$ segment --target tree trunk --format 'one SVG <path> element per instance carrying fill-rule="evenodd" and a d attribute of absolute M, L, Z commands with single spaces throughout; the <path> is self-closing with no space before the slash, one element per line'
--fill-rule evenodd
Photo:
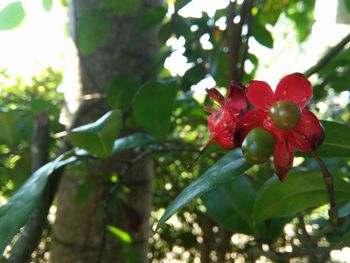
<path fill-rule="evenodd" d="M 75 88 L 81 87 L 80 92 L 73 92 L 81 96 L 76 99 L 82 103 L 76 112 L 72 112 L 75 116 L 67 119 L 76 119 L 75 126 L 94 121 L 108 109 L 103 99 L 83 101 L 85 95 L 98 94 L 103 96 L 109 83 L 120 75 L 127 74 L 135 76 L 142 76 L 143 80 L 148 79 L 149 65 L 152 58 L 158 50 L 158 39 L 156 30 L 139 31 L 139 21 L 142 14 L 152 7 L 160 4 L 161 0 L 144 0 L 142 4 L 137 11 L 123 16 L 107 15 L 110 22 L 110 32 L 107 41 L 88 56 L 79 55 L 80 77 L 80 84 L 75 86 Z M 75 201 L 77 188 L 85 177 L 100 179 L 104 176 L 116 173 L 120 175 L 124 166 L 112 158 L 113 160 L 95 161 L 77 165 L 68 169 L 62 179 L 57 196 L 57 206 L 56 219 L 53 227 L 51 257 L 52 262 L 57 263 L 70 262 L 96 262 L 99 254 L 103 235 L 105 194 L 109 191 L 110 186 L 102 183 L 97 186 L 84 205 L 80 208 Z M 145 157 L 131 167 L 123 178 L 123 185 L 128 186 L 128 191 L 123 192 L 124 198 L 113 199 L 112 206 L 108 207 L 108 225 L 112 225 L 129 233 L 132 238 L 132 248 L 142 263 L 147 261 L 149 224 L 149 216 L 152 204 L 152 179 L 154 175 L 154 165 L 152 159 Z M 125 250 L 116 237 L 108 234 L 106 240 L 101 262 L 125 262 Z M 104 1 L 88 0 L 74 0 L 71 9 L 72 18 L 70 24 L 74 36 L 77 21 L 84 12 L 91 9 L 95 9 Z M 132 150 L 122 157 L 131 160 L 137 155 Z M 67 127 L 73 126 L 68 122 Z"/>

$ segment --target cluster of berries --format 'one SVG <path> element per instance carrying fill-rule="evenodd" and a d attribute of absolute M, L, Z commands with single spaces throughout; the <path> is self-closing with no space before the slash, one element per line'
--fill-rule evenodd
<path fill-rule="evenodd" d="M 282 182 L 288 175 L 293 165 L 295 149 L 304 152 L 312 152 L 320 146 L 324 139 L 324 129 L 315 115 L 305 108 L 312 96 L 312 86 L 305 76 L 299 73 L 295 73 L 286 76 L 279 82 L 274 93 L 267 82 L 261 81 L 251 81 L 246 87 L 239 83 L 231 82 L 225 99 L 216 88 L 207 89 L 208 96 L 221 106 L 217 109 L 206 104 L 203 106 L 205 110 L 211 113 L 208 119 L 208 126 L 211 138 L 204 148 L 213 142 L 226 149 L 241 147 L 243 154 L 247 160 L 255 164 L 263 163 L 273 155 L 276 176 L 277 175 Z M 249 102 L 255 109 L 248 110 Z"/>

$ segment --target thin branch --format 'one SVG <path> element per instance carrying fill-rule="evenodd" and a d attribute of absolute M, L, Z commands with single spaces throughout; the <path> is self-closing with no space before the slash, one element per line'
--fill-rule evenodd
<path fill-rule="evenodd" d="M 20 263 L 29 262 L 33 250 L 35 250 L 40 241 L 43 230 L 46 226 L 47 222 L 46 216 L 49 210 L 51 203 L 49 196 L 49 189 L 47 185 L 43 195 L 46 198 L 42 198 L 37 208 L 33 213 L 28 220 L 28 222 L 22 232 L 21 236 L 15 244 L 7 261 L 9 263 L 22 262 Z M 49 142 L 49 133 L 50 129 L 49 120 L 49 111 L 44 111 L 37 116 L 36 125 L 31 144 L 32 168 L 32 173 L 48 162 Z"/>
<path fill-rule="evenodd" d="M 318 164 L 323 174 L 323 178 L 327 188 L 328 197 L 330 206 L 330 208 L 328 212 L 329 213 L 329 217 L 330 225 L 335 228 L 337 226 L 338 220 L 338 213 L 336 205 L 335 194 L 334 187 L 333 178 L 332 174 L 331 174 L 323 161 L 316 152 L 312 152 L 313 157 L 314 157 Z"/>
<path fill-rule="evenodd" d="M 229 80 L 233 80 L 234 79 L 235 71 L 235 65 L 236 61 L 234 55 L 234 29 L 233 31 L 234 25 L 233 21 L 234 17 L 234 11 L 236 3 L 237 2 L 233 2 L 231 0 L 227 8 L 227 32 L 228 38 L 227 42 L 228 50 L 228 69 L 229 71 L 228 76 Z"/>
<path fill-rule="evenodd" d="M 348 34 L 345 38 L 341 40 L 338 44 L 331 49 L 320 59 L 316 65 L 312 67 L 303 74 L 307 77 L 308 77 L 316 73 L 321 69 L 334 57 L 350 42 L 350 34 Z"/>

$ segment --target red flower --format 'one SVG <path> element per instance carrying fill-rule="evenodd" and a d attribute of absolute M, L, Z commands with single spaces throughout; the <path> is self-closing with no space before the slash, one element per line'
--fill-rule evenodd
<path fill-rule="evenodd" d="M 235 82 L 231 82 L 225 99 L 216 88 L 206 89 L 209 97 L 220 105 L 220 109 L 215 109 L 206 104 L 202 105 L 205 110 L 211 113 L 208 119 L 208 126 L 211 136 L 210 141 L 206 144 L 205 148 L 213 141 L 223 148 L 227 149 L 231 149 L 236 147 L 234 140 L 234 135 L 238 122 L 243 114 L 248 110 L 248 104 L 245 93 L 246 89 L 242 84 Z"/>
<path fill-rule="evenodd" d="M 220 105 L 220 108 L 216 109 L 206 104 L 203 105 L 203 109 L 211 113 L 208 119 L 208 127 L 212 138 L 208 141 L 199 154 L 191 163 L 188 167 L 189 169 L 195 163 L 208 146 L 210 144 L 214 141 L 221 147 L 225 149 L 231 149 L 238 146 L 234 143 L 234 136 L 237 125 L 239 121 L 243 114 L 247 111 L 248 107 L 248 102 L 246 96 L 246 88 L 241 84 L 237 82 L 232 81 L 230 85 L 225 99 L 216 88 L 206 89 L 208 94 L 209 98 L 216 102 Z"/>
<path fill-rule="evenodd" d="M 322 126 L 316 116 L 311 112 L 303 108 L 310 100 L 312 96 L 312 86 L 305 76 L 299 73 L 295 73 L 286 76 L 278 84 L 275 93 L 266 82 L 260 81 L 251 81 L 248 86 L 247 96 L 249 101 L 255 108 L 243 116 L 236 130 L 235 141 L 237 145 L 241 145 L 246 135 L 252 128 L 261 127 L 269 131 L 274 135 L 276 142 L 274 152 L 274 158 L 275 172 L 282 182 L 288 175 L 293 164 L 294 156 L 294 150 L 297 149 L 303 152 L 312 152 L 323 142 L 324 136 L 324 131 Z"/>

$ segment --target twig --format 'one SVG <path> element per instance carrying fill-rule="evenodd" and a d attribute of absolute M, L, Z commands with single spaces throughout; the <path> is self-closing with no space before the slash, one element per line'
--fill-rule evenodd
<path fill-rule="evenodd" d="M 350 42 L 350 34 L 348 34 L 345 38 L 341 40 L 338 44 L 331 49 L 320 59 L 316 65 L 312 67 L 303 74 L 307 77 L 308 77 L 316 73 L 321 69 L 336 55 Z"/>
<path fill-rule="evenodd" d="M 233 80 L 235 75 L 235 66 L 236 60 L 234 56 L 234 34 L 233 29 L 234 25 L 233 23 L 234 15 L 234 11 L 236 2 L 230 2 L 227 8 L 227 32 L 228 38 L 227 42 L 228 50 L 228 69 L 229 71 L 228 76 L 229 80 Z"/>
<path fill-rule="evenodd" d="M 336 205 L 335 194 L 334 187 L 333 178 L 332 174 L 331 174 L 323 161 L 315 151 L 311 153 L 317 162 L 323 174 L 323 178 L 327 188 L 328 197 L 330 206 L 330 208 L 328 212 L 329 216 L 330 225 L 335 228 L 337 226 L 338 220 L 338 213 Z"/>

